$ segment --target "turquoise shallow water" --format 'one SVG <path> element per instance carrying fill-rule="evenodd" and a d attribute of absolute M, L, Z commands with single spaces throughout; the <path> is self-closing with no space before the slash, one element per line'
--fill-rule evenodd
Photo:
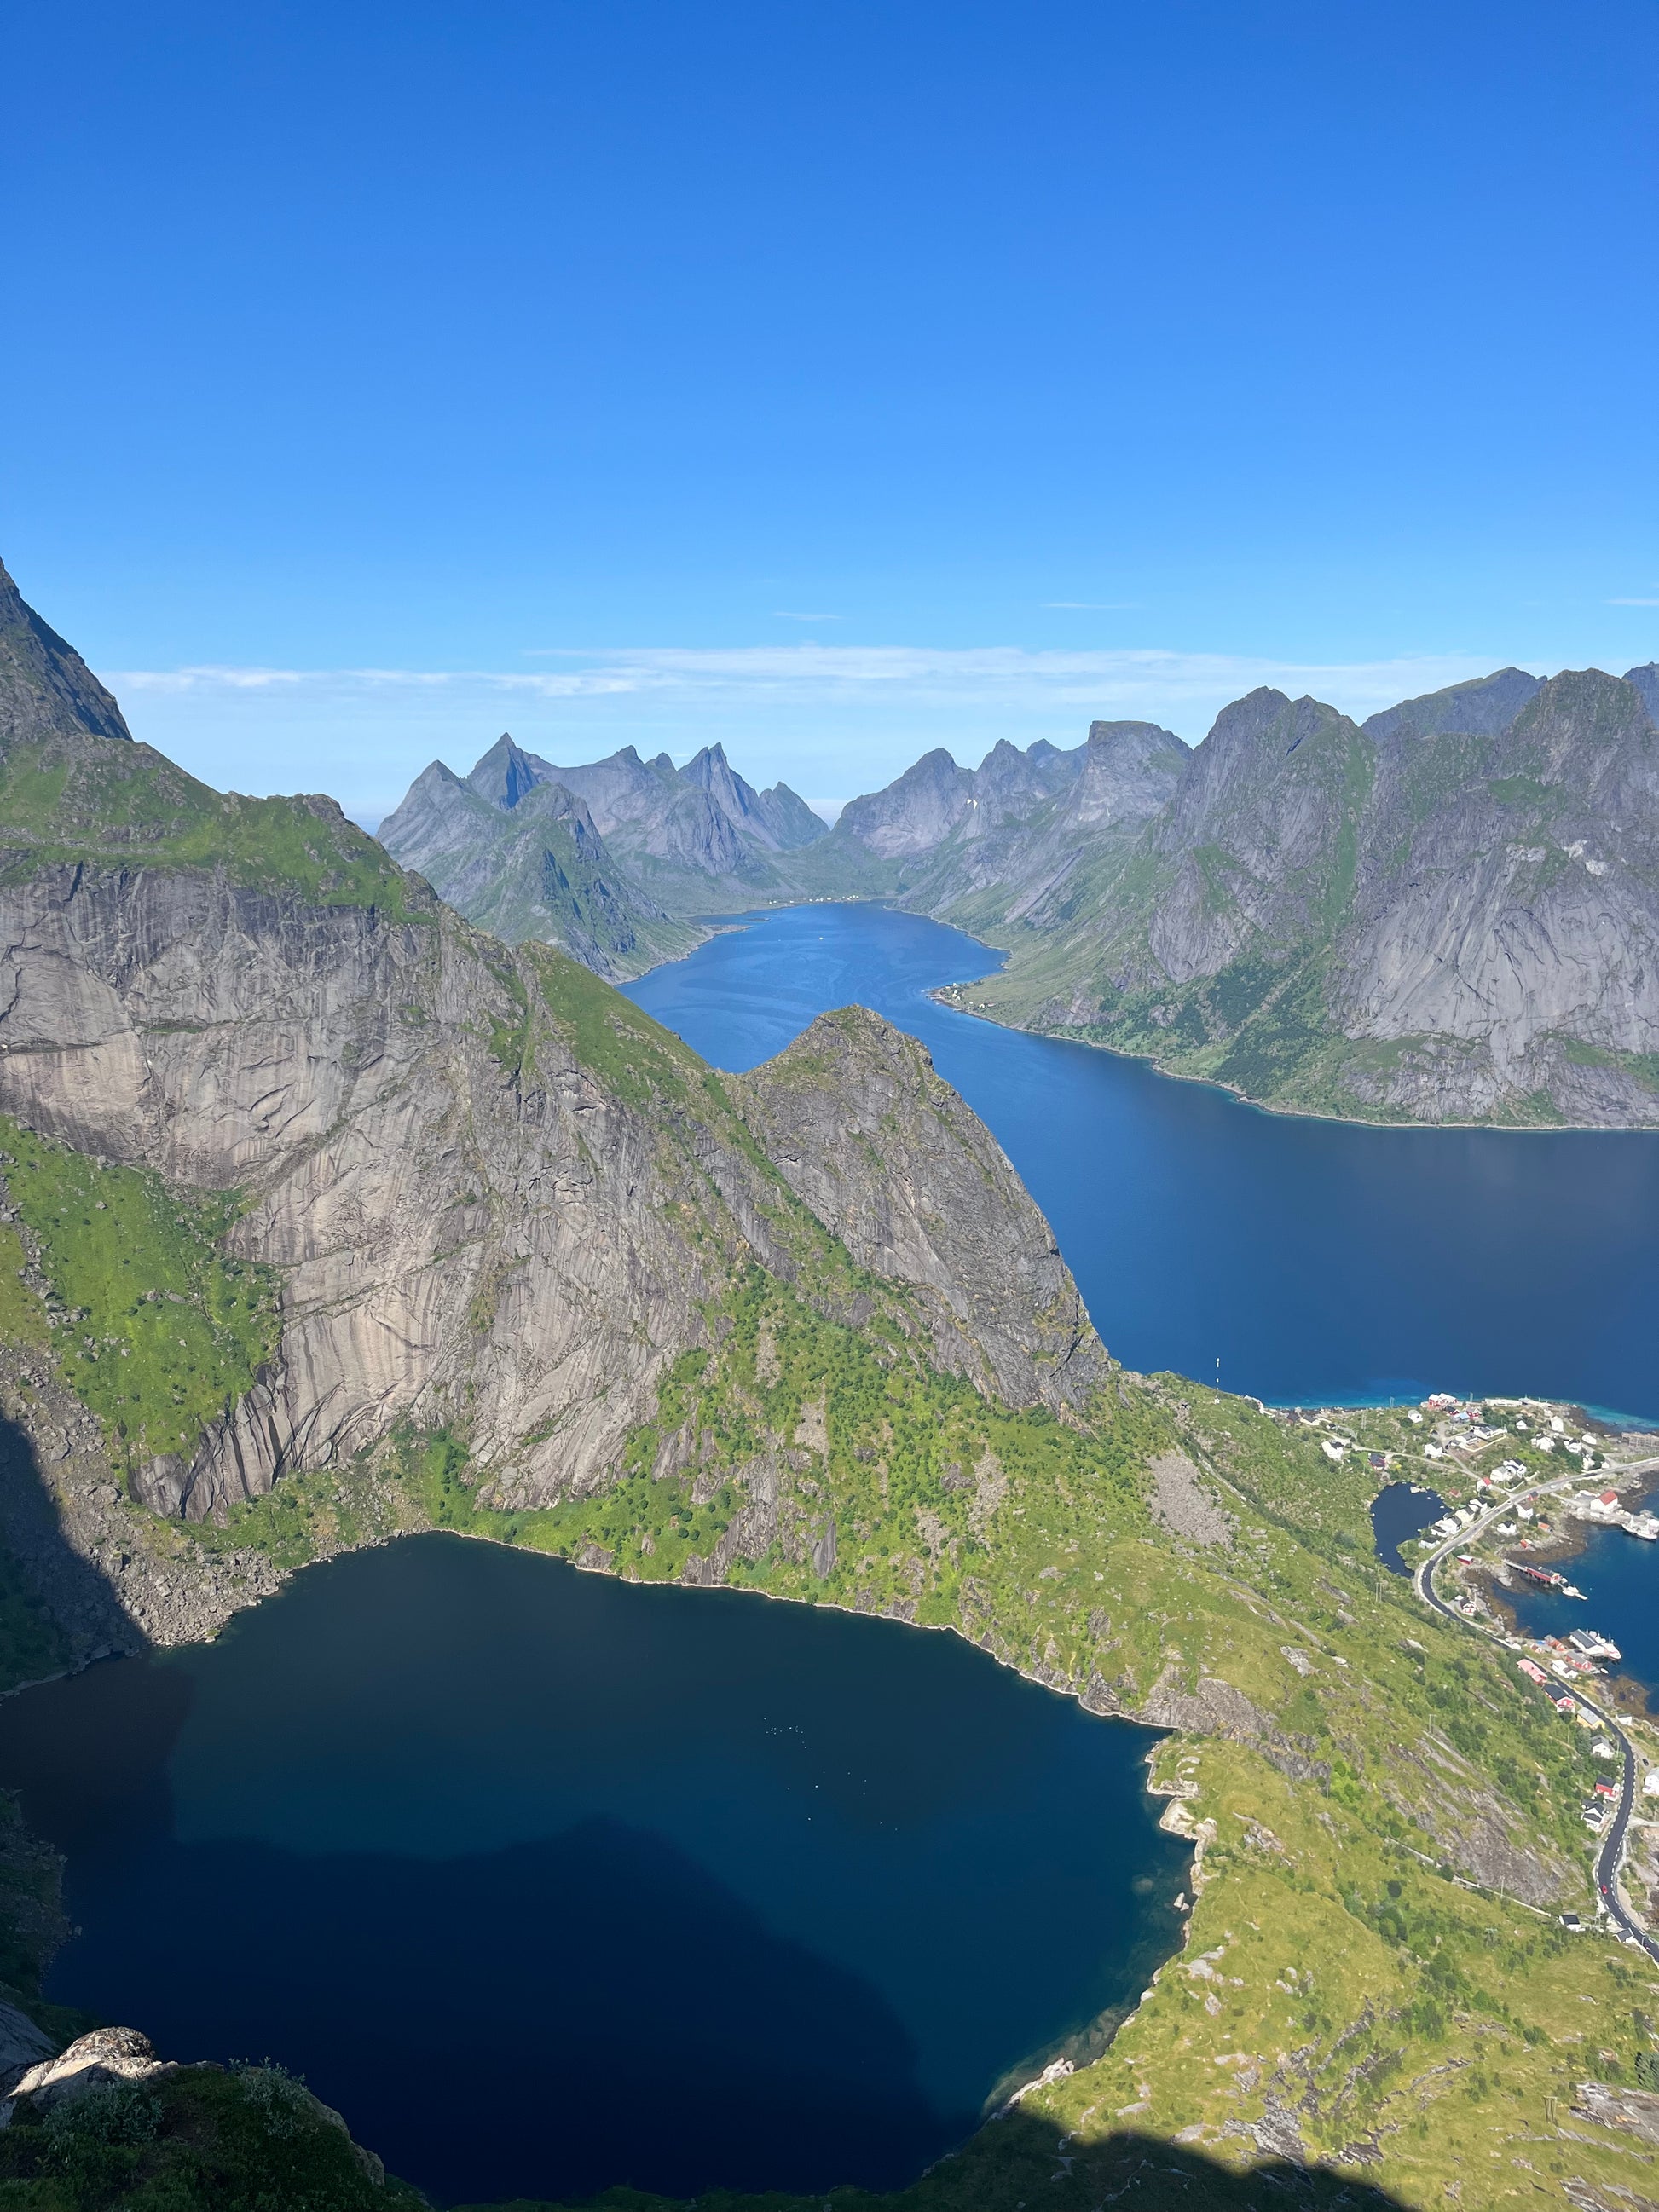
<path fill-rule="evenodd" d="M 928 990 L 988 972 L 1000 958 L 959 932 L 874 906 L 799 908 L 755 919 L 630 987 L 630 996 L 720 1067 L 744 1070 L 779 1050 L 820 1012 L 856 1000 L 926 1041 L 939 1068 L 988 1121 L 1046 1212 L 1107 1345 L 1130 1366 L 1214 1378 L 1279 1404 L 1419 1399 L 1432 1389 L 1547 1395 L 1659 1424 L 1659 1133 L 1382 1130 L 1261 1112 L 1210 1086 L 1173 1081 L 1115 1054 L 1004 1030 L 934 1004 Z"/>
<path fill-rule="evenodd" d="M 394 2169 L 444 2198 L 575 2197 L 621 2181 L 682 2196 L 711 2185 L 805 2188 L 902 2183 L 974 2128 L 985 2102 L 1138 1990 L 1176 1942 L 1187 1848 L 1161 1833 L 1142 1784 L 1150 1732 L 1092 1717 L 951 1637 L 735 1594 L 633 1587 L 522 1553 L 431 1534 L 312 1570 L 210 1647 L 105 1665 L 0 1705 L 0 1784 L 20 1790 L 29 1823 L 68 1854 L 67 1906 L 82 1932 L 59 1954 L 51 1994 L 144 2030 L 172 2056 L 274 2057 L 301 2073 Z"/>

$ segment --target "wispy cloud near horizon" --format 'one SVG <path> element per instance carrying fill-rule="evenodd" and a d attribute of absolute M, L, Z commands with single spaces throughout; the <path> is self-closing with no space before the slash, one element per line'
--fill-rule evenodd
<path fill-rule="evenodd" d="M 1127 691 L 1180 707 L 1267 685 L 1297 692 L 1311 690 L 1346 711 L 1369 713 L 1407 696 L 1489 672 L 1493 658 L 1462 653 L 1404 656 L 1370 662 L 1325 663 L 1148 647 L 1069 651 L 1004 647 L 949 648 L 804 643 L 728 647 L 536 648 L 538 658 L 568 664 L 558 669 L 453 670 L 368 667 L 296 669 L 212 665 L 110 672 L 108 680 L 118 689 L 149 694 L 299 690 L 368 693 L 450 691 L 557 699 L 670 692 L 767 694 L 801 698 L 905 691 L 935 700 L 1114 700 Z"/>
<path fill-rule="evenodd" d="M 629 744 L 682 757 L 719 736 L 746 775 L 836 798 L 880 787 L 936 744 L 972 763 L 1000 739 L 1080 744 L 1093 718 L 1154 720 L 1195 743 L 1226 702 L 1262 685 L 1322 697 L 1358 718 L 1406 697 L 1487 672 L 1504 657 L 1456 652 L 1341 664 L 1152 647 L 1080 651 L 800 643 L 748 646 L 538 649 L 535 668 L 292 668 L 209 665 L 105 672 L 138 732 L 214 783 L 247 789 L 330 788 L 359 819 L 378 819 L 434 755 L 466 768 L 508 722 L 521 742 L 565 763 L 600 756 Z"/>

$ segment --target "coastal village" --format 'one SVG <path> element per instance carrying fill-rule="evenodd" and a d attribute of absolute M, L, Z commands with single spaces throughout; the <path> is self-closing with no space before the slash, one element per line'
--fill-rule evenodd
<path fill-rule="evenodd" d="M 1573 1580 L 1573 1563 L 1590 1529 L 1615 1528 L 1637 1544 L 1659 1543 L 1659 1518 L 1648 1502 L 1659 1493 L 1659 1434 L 1620 1429 L 1565 1403 L 1524 1398 L 1463 1399 L 1436 1392 L 1418 1405 L 1273 1409 L 1276 1419 L 1317 1433 L 1323 1455 L 1337 1466 L 1362 1462 L 1377 1486 L 1371 1513 L 1382 1564 L 1407 1576 L 1467 1529 L 1469 1548 L 1449 1556 L 1439 1593 L 1449 1607 L 1505 1644 L 1519 1673 L 1554 1707 L 1563 1724 L 1583 1731 L 1588 1754 L 1605 1770 L 1585 1790 L 1579 1814 L 1589 1837 L 1599 1838 L 1616 1816 L 1622 1785 L 1622 1754 L 1601 1713 L 1585 1701 L 1590 1689 L 1631 1742 L 1637 1756 L 1636 1785 L 1620 1886 L 1626 1907 L 1650 1930 L 1659 1927 L 1659 1735 L 1644 1687 L 1620 1672 L 1624 1653 L 1587 1611 L 1595 1596 Z M 1522 1626 L 1512 1597 L 1528 1589 L 1586 1603 L 1585 1626 L 1534 1636 Z M 1580 1915 L 1563 1913 L 1563 1925 L 1580 1928 Z"/>

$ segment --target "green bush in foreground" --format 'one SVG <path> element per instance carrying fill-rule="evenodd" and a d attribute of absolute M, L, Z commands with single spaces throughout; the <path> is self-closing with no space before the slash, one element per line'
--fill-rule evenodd
<path fill-rule="evenodd" d="M 397 2181 L 383 2181 L 338 2122 L 296 2081 L 276 2069 L 194 2066 L 140 2084 L 110 2083 L 39 2117 L 25 2104 L 0 2137 L 0 2206 L 25 2212 L 413 2212 L 424 2200 Z"/>

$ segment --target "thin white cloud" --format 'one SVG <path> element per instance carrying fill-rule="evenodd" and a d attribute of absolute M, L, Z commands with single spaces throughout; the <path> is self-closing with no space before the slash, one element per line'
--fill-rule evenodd
<path fill-rule="evenodd" d="M 1652 608 L 1659 607 L 1659 597 L 1642 598 L 1622 597 L 1610 599 L 1606 603 L 1611 605 L 1624 607 Z"/>
<path fill-rule="evenodd" d="M 362 821 L 378 819 L 434 755 L 464 769 L 507 727 L 532 749 L 562 762 L 596 759 L 627 744 L 681 759 L 718 738 L 751 781 L 841 795 L 881 787 L 922 753 L 941 744 L 970 765 L 1000 739 L 1080 744 L 1093 718 L 1157 720 L 1195 743 L 1225 702 L 1261 685 L 1321 696 L 1358 719 L 1401 699 L 1488 672 L 1511 655 L 1427 654 L 1338 664 L 1149 647 L 1075 651 L 831 644 L 804 641 L 752 647 L 543 650 L 536 667 L 511 669 L 296 668 L 195 665 L 167 670 L 100 671 L 125 704 L 133 731 L 220 787 L 331 790 Z"/>
<path fill-rule="evenodd" d="M 836 622 L 842 619 L 840 616 L 831 613 L 816 613 L 780 610 L 773 611 L 773 618 L 789 621 L 811 623 Z"/>
<path fill-rule="evenodd" d="M 575 648 L 541 648 L 542 657 L 569 665 L 542 670 L 289 669 L 202 665 L 172 670 L 112 672 L 109 679 L 119 692 L 209 695 L 275 690 L 341 698 L 377 694 L 553 701 L 675 694 L 707 704 L 718 697 L 847 706 L 861 697 L 939 705 L 969 703 L 993 708 L 1161 705 L 1170 712 L 1225 700 L 1262 685 L 1324 697 L 1351 713 L 1369 713 L 1406 696 L 1488 672 L 1493 656 L 1428 654 L 1352 663 L 1312 662 L 1147 647 L 1069 651 L 1017 647 L 861 647 L 805 643 L 730 647 L 641 647 L 598 653 Z"/>

